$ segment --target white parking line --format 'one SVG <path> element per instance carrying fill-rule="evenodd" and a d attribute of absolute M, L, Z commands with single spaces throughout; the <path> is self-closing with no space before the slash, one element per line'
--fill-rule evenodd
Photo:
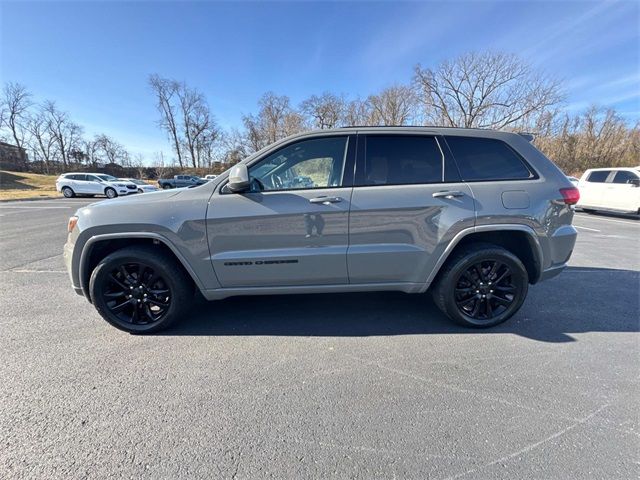
<path fill-rule="evenodd" d="M 601 232 L 601 230 L 593 229 L 594 228 L 585 227 L 573 224 L 575 225 L 573 225 L 575 228 L 582 229 L 597 232 Z"/>
<path fill-rule="evenodd" d="M 600 221 L 619 223 L 632 225 L 636 225 L 636 226 L 640 225 L 640 222 L 628 221 L 616 219 L 594 216 L 589 216 L 577 214 L 576 218 L 592 220 L 602 220 Z"/>
<path fill-rule="evenodd" d="M 30 206 L 8 205 L 0 205 L 0 209 L 31 209 L 35 210 L 46 209 L 66 209 L 73 208 L 73 206 Z"/>

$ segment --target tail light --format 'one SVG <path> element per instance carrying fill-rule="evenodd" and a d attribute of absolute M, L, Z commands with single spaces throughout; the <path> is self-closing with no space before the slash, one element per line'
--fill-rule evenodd
<path fill-rule="evenodd" d="M 570 187 L 566 188 L 561 188 L 559 191 L 562 196 L 562 200 L 565 204 L 569 205 L 573 205 L 577 204 L 580 198 L 580 194 L 577 187 Z"/>

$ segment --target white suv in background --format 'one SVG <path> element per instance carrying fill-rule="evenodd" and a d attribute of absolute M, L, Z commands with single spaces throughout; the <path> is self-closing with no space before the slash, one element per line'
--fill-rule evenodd
<path fill-rule="evenodd" d="M 56 190 L 62 193 L 66 198 L 71 198 L 77 195 L 86 195 L 91 196 L 100 195 L 104 195 L 109 198 L 114 198 L 120 195 L 126 195 L 134 193 L 138 193 L 138 186 L 131 182 L 119 180 L 112 176 L 104 174 L 92 173 L 67 173 L 60 175 L 56 181 Z"/>
<path fill-rule="evenodd" d="M 587 212 L 601 210 L 624 213 L 631 213 L 640 214 L 640 166 L 631 168 L 607 168 L 589 169 L 582 176 L 578 184 L 580 199 L 576 206 Z"/>

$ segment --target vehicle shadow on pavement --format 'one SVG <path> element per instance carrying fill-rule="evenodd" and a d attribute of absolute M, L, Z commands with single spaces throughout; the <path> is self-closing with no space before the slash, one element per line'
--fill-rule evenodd
<path fill-rule="evenodd" d="M 234 297 L 214 302 L 198 301 L 185 319 L 159 335 L 264 336 L 362 336 L 452 334 L 514 334 L 538 341 L 555 343 L 576 341 L 572 334 L 588 332 L 636 332 L 640 330 L 638 315 L 640 308 L 640 271 L 571 267 L 554 279 L 530 287 L 528 297 L 519 313 L 504 324 L 484 330 L 466 328 L 453 323 L 436 308 L 428 294 L 414 295 L 392 292 Z"/>

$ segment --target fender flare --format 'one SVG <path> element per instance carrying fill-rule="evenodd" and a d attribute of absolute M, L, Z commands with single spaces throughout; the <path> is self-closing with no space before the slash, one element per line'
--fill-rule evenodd
<path fill-rule="evenodd" d="M 200 291 L 204 291 L 203 284 L 195 272 L 182 254 L 175 246 L 172 242 L 162 235 L 154 232 L 117 232 L 119 233 L 103 234 L 92 236 L 84 243 L 80 256 L 78 268 L 80 288 L 86 298 L 90 298 L 88 288 L 88 284 L 85 280 L 88 272 L 86 270 L 89 257 L 94 244 L 101 241 L 109 240 L 133 238 L 139 238 L 156 240 L 160 242 L 170 249 L 182 266 L 192 279 Z"/>
<path fill-rule="evenodd" d="M 519 224 L 490 224 L 465 228 L 456 234 L 438 259 L 435 265 L 425 283 L 424 290 L 428 288 L 433 281 L 452 252 L 461 241 L 464 238 L 475 233 L 499 231 L 520 231 L 526 233 L 532 250 L 536 272 L 536 277 L 530 279 L 530 283 L 536 283 L 540 277 L 542 270 L 542 264 L 543 252 L 538 238 L 533 228 L 527 225 Z"/>

